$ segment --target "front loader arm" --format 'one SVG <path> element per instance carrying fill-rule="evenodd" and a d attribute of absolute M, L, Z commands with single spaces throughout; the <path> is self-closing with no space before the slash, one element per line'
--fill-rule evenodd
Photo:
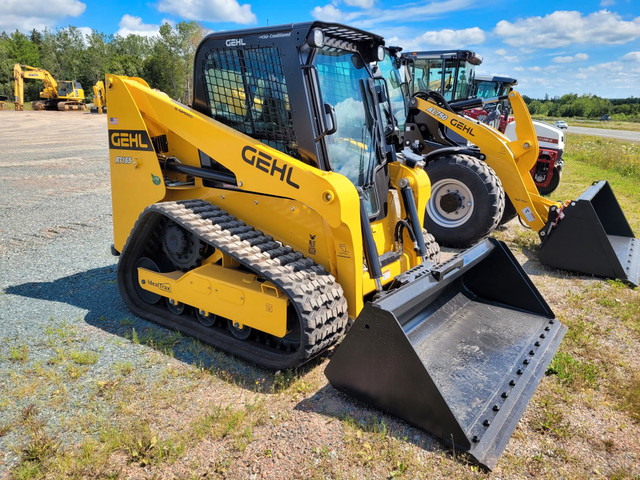
<path fill-rule="evenodd" d="M 333 265 L 323 264 L 326 269 L 337 275 L 348 299 L 350 314 L 356 314 L 362 307 L 363 276 L 362 269 L 363 247 L 360 217 L 360 205 L 357 190 L 345 176 L 332 172 L 321 171 L 196 111 L 170 99 L 166 94 L 152 89 L 141 79 L 107 75 L 106 82 L 109 100 L 109 134 L 112 188 L 116 193 L 112 194 L 114 223 L 114 244 L 117 251 L 122 248 L 139 215 L 147 206 L 164 200 L 168 193 L 163 180 L 164 174 L 151 141 L 156 136 L 167 135 L 170 141 L 183 146 L 182 152 L 192 152 L 177 159 L 184 165 L 200 168 L 199 151 L 234 172 L 236 189 L 229 190 L 229 196 L 235 192 L 244 192 L 264 195 L 267 202 L 269 198 L 286 198 L 300 202 L 316 212 L 326 223 L 331 231 L 329 250 L 336 252 Z M 264 225 L 268 225 L 269 219 L 264 217 Z"/>
<path fill-rule="evenodd" d="M 541 230 L 547 221 L 549 207 L 560 204 L 547 200 L 539 195 L 529 171 L 536 162 L 538 154 L 537 137 L 526 106 L 519 93 L 512 90 L 509 95 L 516 122 L 517 141 L 511 141 L 498 131 L 486 125 L 441 107 L 433 101 L 415 97 L 411 99 L 410 108 L 419 111 L 442 124 L 477 146 L 486 157 L 485 161 L 496 173 L 500 179 L 507 195 L 513 204 L 521 219 L 535 231 Z"/>

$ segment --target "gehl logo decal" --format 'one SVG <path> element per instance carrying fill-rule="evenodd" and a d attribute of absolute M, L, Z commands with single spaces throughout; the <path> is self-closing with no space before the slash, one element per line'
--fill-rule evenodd
<path fill-rule="evenodd" d="M 280 165 L 277 159 L 273 158 L 269 155 L 250 146 L 245 146 L 242 151 L 241 155 L 243 160 L 250 165 L 261 171 L 269 174 L 272 176 L 279 176 L 280 181 L 284 181 L 289 185 L 297 189 L 301 188 L 291 179 L 293 168 L 284 162 Z"/>
<path fill-rule="evenodd" d="M 142 130 L 109 130 L 109 148 L 116 149 L 152 151 L 153 149 L 149 137 L 146 131 Z"/>
<path fill-rule="evenodd" d="M 475 136 L 473 132 L 473 128 L 470 126 L 454 118 L 450 121 L 451 126 L 463 132 L 467 132 L 470 136 Z"/>
<path fill-rule="evenodd" d="M 243 38 L 232 38 L 234 39 L 229 39 L 225 41 L 226 46 L 230 47 L 241 46 L 246 46 L 246 43 L 245 43 Z"/>

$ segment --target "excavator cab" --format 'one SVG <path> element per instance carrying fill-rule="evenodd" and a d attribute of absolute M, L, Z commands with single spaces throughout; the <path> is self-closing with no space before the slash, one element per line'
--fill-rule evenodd
<path fill-rule="evenodd" d="M 430 431 L 470 454 L 480 464 L 492 469 L 565 332 L 507 247 L 488 240 L 443 265 L 437 265 L 437 247 L 423 230 L 421 214 L 430 193 L 428 177 L 415 157 L 398 153 L 387 140 L 389 97 L 384 84 L 374 78 L 369 64 L 384 57 L 382 37 L 340 24 L 315 22 L 211 34 L 202 41 L 195 54 L 193 108 L 187 107 L 152 89 L 141 79 L 106 75 L 109 104 L 109 132 L 115 252 L 120 252 L 117 274 L 121 296 L 135 314 L 197 338 L 241 358 L 275 370 L 296 367 L 340 343 L 325 371 L 330 383 L 337 388 Z"/>

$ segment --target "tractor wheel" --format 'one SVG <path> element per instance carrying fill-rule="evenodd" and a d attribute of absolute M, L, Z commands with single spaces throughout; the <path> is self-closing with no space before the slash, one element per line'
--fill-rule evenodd
<path fill-rule="evenodd" d="M 558 186 L 560 181 L 561 175 L 561 171 L 555 166 L 552 171 L 552 176 L 549 185 L 546 187 L 542 187 L 538 186 L 537 188 L 541 196 L 542 195 L 550 195 Z"/>
<path fill-rule="evenodd" d="M 425 170 L 431 180 L 431 196 L 428 202 L 425 214 L 425 227 L 435 238 L 440 245 L 459 248 L 469 246 L 487 235 L 497 227 L 503 215 L 505 204 L 505 195 L 500 180 L 492 169 L 482 161 L 468 155 L 446 155 L 438 158 L 428 163 Z"/>
<path fill-rule="evenodd" d="M 505 194 L 505 207 L 504 212 L 500 221 L 499 225 L 503 225 L 507 223 L 518 216 L 518 214 L 513 204 L 509 198 Z"/>

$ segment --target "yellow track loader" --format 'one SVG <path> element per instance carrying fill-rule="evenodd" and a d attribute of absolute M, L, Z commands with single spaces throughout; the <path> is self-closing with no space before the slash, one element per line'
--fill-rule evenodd
<path fill-rule="evenodd" d="M 618 278 L 634 286 L 638 285 L 640 278 L 640 242 L 634 235 L 608 183 L 604 181 L 596 182 L 579 198 L 565 202 L 552 201 L 542 196 L 530 174 L 538 159 L 538 142 L 536 132 L 526 105 L 518 92 L 511 90 L 505 97 L 510 103 L 515 120 L 516 141 L 489 126 L 458 113 L 491 100 L 475 98 L 449 102 L 439 91 L 421 92 L 409 97 L 409 85 L 400 79 L 399 60 L 393 56 L 397 49 L 390 49 L 384 60 L 378 64 L 390 100 L 386 116 L 396 123 L 396 128 L 387 130 L 391 142 L 422 156 L 435 191 L 429 200 L 429 213 L 425 213 L 425 222 L 430 218 L 431 231 L 439 242 L 454 247 L 466 246 L 491 232 L 503 216 L 503 203 L 513 216 L 519 215 L 522 222 L 539 233 L 541 244 L 539 257 L 542 263 L 552 267 L 610 278 Z M 448 138 L 452 131 L 468 141 L 469 146 L 460 146 Z"/>
<path fill-rule="evenodd" d="M 117 277 L 121 296 L 130 310 L 137 315 L 192 336 L 243 359 L 271 369 L 295 368 L 339 344 L 325 372 L 332 386 L 432 432 L 485 467 L 492 469 L 566 331 L 504 244 L 487 239 L 444 264 L 436 264 L 439 248 L 422 228 L 422 215 L 431 190 L 429 180 L 416 156 L 399 155 L 385 142 L 384 91 L 374 80 L 368 64 L 382 55 L 383 38 L 340 24 L 315 22 L 210 34 L 200 44 L 195 54 L 194 91 L 191 109 L 150 88 L 142 79 L 106 75 L 115 254 L 119 255 Z"/>
<path fill-rule="evenodd" d="M 14 64 L 14 85 L 15 111 L 23 110 L 24 100 L 24 79 L 29 79 L 42 80 L 44 87 L 40 94 L 42 100 L 34 101 L 32 104 L 34 110 L 84 110 L 84 92 L 79 82 L 75 81 L 66 81 L 58 83 L 52 75 L 45 69 L 18 64 Z"/>

